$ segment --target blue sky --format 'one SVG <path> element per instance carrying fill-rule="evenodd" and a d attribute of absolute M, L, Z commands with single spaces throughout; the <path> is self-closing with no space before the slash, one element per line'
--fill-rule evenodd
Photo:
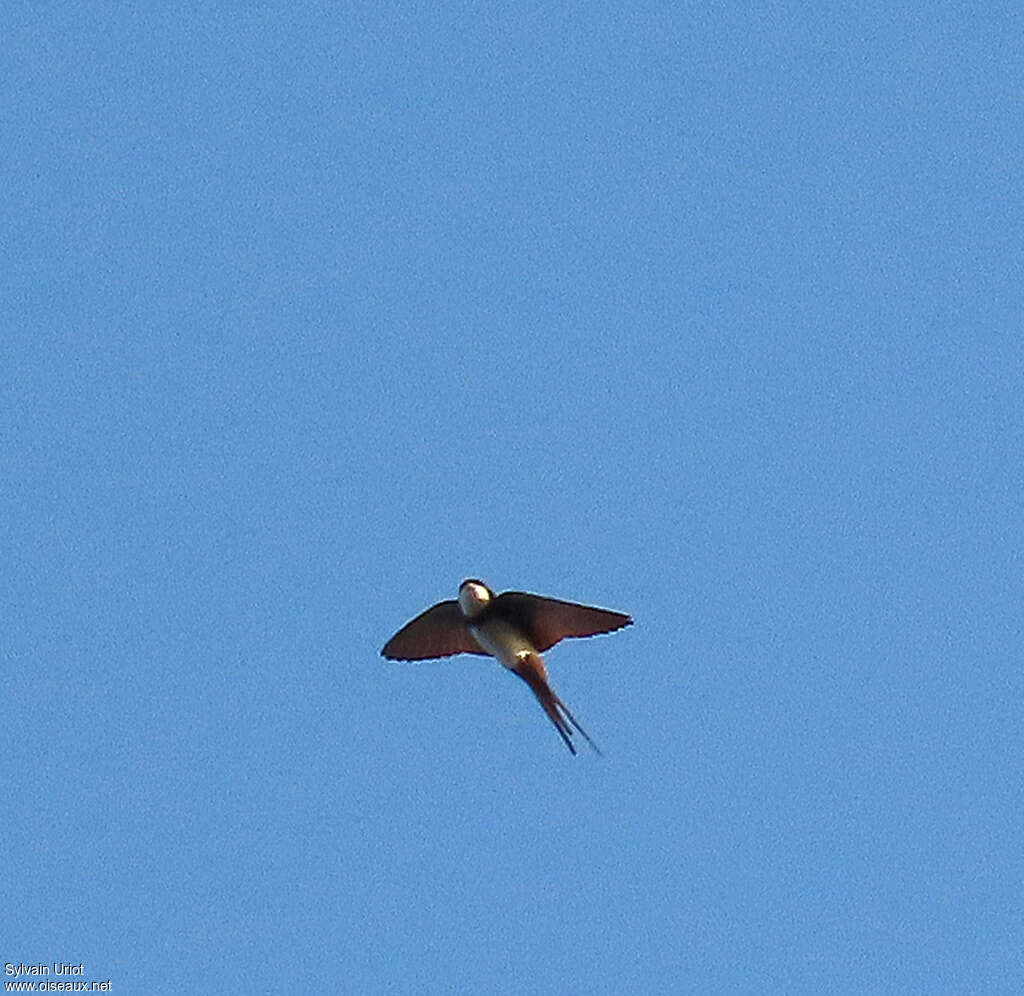
<path fill-rule="evenodd" d="M 238 8 L 21 7 L 2 14 L 2 535 L 3 675 L 0 963 L 73 962 L 117 991 L 581 993 L 1019 991 L 1024 982 L 1024 843 L 1021 788 L 1024 313 L 1020 12 L 1014 4 L 677 5 L 379 3 Z M 525 685 L 485 658 L 394 665 L 378 657 L 388 636 L 467 577 L 629 611 L 637 625 L 614 636 L 559 644 L 547 657 L 553 684 L 606 754 L 569 756 Z"/>

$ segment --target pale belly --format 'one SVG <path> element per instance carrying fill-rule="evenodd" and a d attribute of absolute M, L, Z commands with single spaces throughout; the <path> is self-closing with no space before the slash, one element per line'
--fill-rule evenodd
<path fill-rule="evenodd" d="M 496 658 L 509 669 L 515 670 L 522 658 L 536 654 L 536 650 L 527 638 L 518 630 L 499 620 L 490 620 L 482 626 L 469 625 L 470 631 L 483 650 Z"/>

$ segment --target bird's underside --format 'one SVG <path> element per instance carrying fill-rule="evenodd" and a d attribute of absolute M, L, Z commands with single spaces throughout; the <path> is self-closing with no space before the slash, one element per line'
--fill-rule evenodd
<path fill-rule="evenodd" d="M 601 751 L 550 686 L 542 653 L 564 639 L 608 633 L 631 624 L 633 620 L 626 614 L 519 591 L 509 591 L 497 596 L 481 582 L 472 579 L 462 582 L 458 599 L 439 602 L 410 621 L 389 640 L 381 652 L 384 657 L 396 660 L 418 660 L 446 657 L 461 653 L 493 656 L 528 684 L 569 750 L 577 754 L 572 738 L 577 731 L 599 755 Z"/>

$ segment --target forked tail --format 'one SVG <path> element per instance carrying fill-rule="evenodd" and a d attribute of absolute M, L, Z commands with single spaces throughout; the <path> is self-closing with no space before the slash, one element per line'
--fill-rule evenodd
<path fill-rule="evenodd" d="M 520 659 L 520 665 L 515 672 L 529 685 L 569 750 L 574 756 L 578 753 L 572 741 L 573 730 L 578 731 L 598 756 L 602 753 L 596 744 L 580 725 L 566 705 L 550 687 L 543 662 L 538 655 L 532 655 Z"/>

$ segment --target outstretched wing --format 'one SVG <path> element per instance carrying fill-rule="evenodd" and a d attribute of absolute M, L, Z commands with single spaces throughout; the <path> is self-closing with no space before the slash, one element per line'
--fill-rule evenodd
<path fill-rule="evenodd" d="M 451 656 L 460 653 L 471 653 L 485 655 L 468 630 L 457 602 L 452 600 L 438 603 L 409 622 L 390 639 L 381 651 L 383 657 L 396 660 L 419 660 Z"/>
<path fill-rule="evenodd" d="M 495 610 L 499 609 L 528 635 L 537 650 L 544 652 L 564 638 L 587 636 L 615 631 L 632 623 L 631 617 L 623 613 L 550 598 L 525 592 L 509 591 L 498 596 L 495 601 Z"/>

